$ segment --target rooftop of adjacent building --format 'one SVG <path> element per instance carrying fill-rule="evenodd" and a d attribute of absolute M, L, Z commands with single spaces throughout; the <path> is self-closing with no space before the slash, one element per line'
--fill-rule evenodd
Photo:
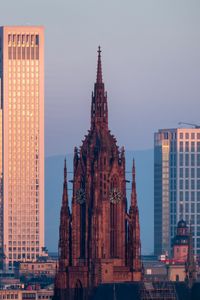
<path fill-rule="evenodd" d="M 155 282 L 150 281 L 146 282 L 125 283 L 107 284 L 103 284 L 99 286 L 96 290 L 93 300 L 98 300 L 102 299 L 107 300 L 113 299 L 124 300 L 124 295 L 126 295 L 126 300 L 152 299 L 174 299 L 189 300 L 198 299 L 194 297 L 196 297 L 200 291 L 200 283 L 193 286 L 191 295 L 193 296 L 190 299 L 190 292 L 186 284 L 180 282 L 158 281 Z"/>
<path fill-rule="evenodd" d="M 198 127 L 191 127 L 193 128 L 186 127 L 170 128 L 166 128 L 158 129 L 158 131 L 154 133 L 156 134 L 161 133 L 159 134 L 164 133 L 177 133 L 181 132 L 186 133 L 186 132 L 190 133 L 195 132 L 200 132 L 200 126 Z"/>
<path fill-rule="evenodd" d="M 185 141 L 188 142 L 200 141 L 200 127 L 196 128 L 184 128 L 158 129 L 158 131 L 154 133 L 154 139 L 155 145 L 160 145 L 164 143 L 164 145 L 169 145 L 170 141 L 183 142 Z"/>
<path fill-rule="evenodd" d="M 2 28 L 12 30 L 18 30 L 22 31 L 20 30 L 30 29 L 28 30 L 35 28 L 40 29 L 44 29 L 44 26 L 42 25 L 34 25 L 36 26 L 32 25 L 15 25 L 17 26 L 13 25 L 3 25 L 5 26 L 0 26 L 0 28 Z"/>

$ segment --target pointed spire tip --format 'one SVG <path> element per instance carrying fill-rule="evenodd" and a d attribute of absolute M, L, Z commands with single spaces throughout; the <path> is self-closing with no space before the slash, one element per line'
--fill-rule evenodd
<path fill-rule="evenodd" d="M 64 184 L 66 182 L 67 178 L 67 170 L 66 161 L 66 157 L 65 155 L 64 164 Z"/>
<path fill-rule="evenodd" d="M 97 70 L 97 76 L 96 81 L 97 83 L 101 83 L 103 82 L 102 79 L 102 73 L 101 58 L 101 48 L 99 45 L 98 50 L 98 55 Z"/>
<path fill-rule="evenodd" d="M 98 53 L 100 56 L 101 52 L 101 46 L 99 44 L 98 49 Z"/>

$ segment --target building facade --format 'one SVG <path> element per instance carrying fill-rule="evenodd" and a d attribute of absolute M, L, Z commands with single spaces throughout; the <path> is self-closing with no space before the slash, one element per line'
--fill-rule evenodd
<path fill-rule="evenodd" d="M 181 220 L 178 222 L 176 235 L 174 238 L 173 243 L 173 259 L 177 262 L 184 263 L 187 261 L 188 257 L 188 253 L 190 237 L 190 232 L 185 221 L 183 220 Z"/>
<path fill-rule="evenodd" d="M 189 265 L 188 262 L 189 246 L 190 248 L 189 242 L 190 244 L 190 231 L 185 221 L 184 220 L 180 220 L 177 225 L 176 235 L 175 236 L 173 240 L 173 242 L 172 259 L 167 262 L 166 264 L 168 272 L 168 279 L 171 281 L 180 281 L 184 282 L 186 279 L 187 272 L 186 265 Z"/>
<path fill-rule="evenodd" d="M 175 237 L 174 236 L 172 247 L 173 247 L 172 254 L 172 258 L 165 260 L 168 276 L 168 281 L 179 281 L 186 282 L 190 289 L 196 280 L 197 276 L 197 265 L 194 257 L 193 250 L 193 245 L 192 234 L 191 225 L 189 229 L 186 223 L 183 219 L 178 222 Z"/>
<path fill-rule="evenodd" d="M 37 277 L 44 276 L 52 278 L 54 278 L 56 273 L 56 269 L 58 264 L 58 261 L 48 259 L 50 260 L 44 261 L 27 262 L 23 262 L 19 263 L 18 271 L 18 275 L 20 276 L 31 277 Z"/>
<path fill-rule="evenodd" d="M 194 128 L 161 129 L 154 135 L 154 249 L 156 256 L 165 253 L 171 254 L 172 241 L 176 233 L 176 224 L 183 218 L 188 224 L 191 224 L 193 239 L 194 253 L 198 255 L 200 254 L 200 128 Z"/>
<path fill-rule="evenodd" d="M 70 211 L 67 190 L 67 170 L 65 161 L 63 193 L 60 221 L 59 258 L 59 267 L 55 282 L 55 299 L 87 299 L 92 292 L 94 288 L 103 283 L 128 282 L 137 281 L 141 280 L 140 238 L 139 215 L 137 201 L 135 179 L 135 166 L 133 162 L 132 177 L 132 191 L 129 211 L 127 211 L 125 164 L 124 147 L 120 150 L 116 143 L 116 139 L 110 132 L 108 125 L 108 111 L 107 96 L 102 78 L 101 61 L 101 52 L 99 47 L 98 56 L 97 77 L 92 96 L 91 111 L 91 127 L 80 148 L 74 150 L 74 171 L 73 186 L 72 211 Z"/>
<path fill-rule="evenodd" d="M 0 28 L 0 78 L 1 82 L 0 137 L 0 242 L 1 255 L 5 258 L 6 263 L 11 267 L 17 261 L 26 261 L 36 260 L 37 257 L 42 254 L 42 249 L 44 245 L 44 32 L 42 27 L 22 26 L 6 26 Z"/>
<path fill-rule="evenodd" d="M 2 289 L 4 290 L 0 290 L 0 299 L 9 299 L 28 300 L 34 300 L 45 299 L 49 299 L 49 300 L 53 298 L 53 289 L 50 290 L 46 289 L 33 290 L 17 289 Z"/>

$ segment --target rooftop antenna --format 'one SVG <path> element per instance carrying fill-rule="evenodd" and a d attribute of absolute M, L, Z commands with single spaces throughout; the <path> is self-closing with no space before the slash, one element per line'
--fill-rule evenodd
<path fill-rule="evenodd" d="M 179 122 L 178 125 L 186 125 L 191 126 L 197 129 L 199 129 L 200 127 L 200 125 L 195 124 L 191 123 L 183 122 Z"/>

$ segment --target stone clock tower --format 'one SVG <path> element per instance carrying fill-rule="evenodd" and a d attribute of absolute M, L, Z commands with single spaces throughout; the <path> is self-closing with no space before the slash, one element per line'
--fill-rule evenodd
<path fill-rule="evenodd" d="M 135 167 L 133 162 L 132 176 L 133 178 L 130 207 L 128 212 L 127 208 L 125 166 L 125 159 L 124 148 L 119 149 L 117 145 L 115 137 L 110 133 L 108 126 L 108 111 L 107 96 L 102 78 L 101 55 L 100 46 L 98 52 L 97 76 L 92 95 L 91 112 L 91 127 L 80 148 L 75 148 L 74 153 L 74 165 L 73 194 L 70 213 L 67 192 L 67 176 L 66 163 L 64 169 L 64 175 L 63 196 L 60 220 L 59 265 L 55 283 L 55 299 L 87 299 L 92 295 L 94 288 L 103 283 L 109 283 L 139 281 L 141 277 L 140 244 L 140 232 L 135 180 Z"/>

